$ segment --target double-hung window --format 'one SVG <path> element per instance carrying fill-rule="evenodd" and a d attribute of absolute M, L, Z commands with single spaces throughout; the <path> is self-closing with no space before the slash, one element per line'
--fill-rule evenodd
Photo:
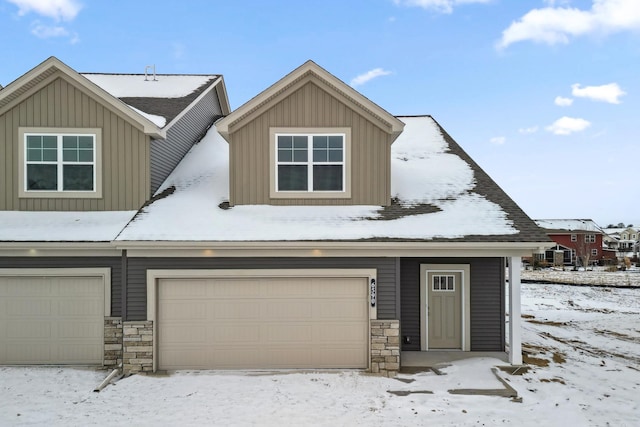
<path fill-rule="evenodd" d="M 70 129 L 26 129 L 21 131 L 22 146 L 21 185 L 21 197 L 101 197 L 100 181 L 100 132 L 96 129 L 84 129 L 80 130 Z"/>
<path fill-rule="evenodd" d="M 277 192 L 344 192 L 346 184 L 345 164 L 346 134 L 338 133 L 306 134 L 279 134 L 275 134 L 276 144 L 276 166 L 275 175 Z"/>

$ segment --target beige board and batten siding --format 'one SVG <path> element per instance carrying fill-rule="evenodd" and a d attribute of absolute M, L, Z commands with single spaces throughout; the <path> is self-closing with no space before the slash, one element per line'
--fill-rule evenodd
<path fill-rule="evenodd" d="M 5 184 L 0 187 L 0 210 L 47 211 L 106 211 L 138 209 L 148 198 L 150 192 L 149 151 L 150 139 L 144 132 L 110 108 L 76 86 L 61 72 L 56 72 L 36 84 L 0 111 L 0 176 Z M 80 131 L 89 128 L 98 128 L 102 130 L 102 198 L 19 198 L 19 152 L 21 145 L 19 139 L 19 128 L 76 128 Z"/>
<path fill-rule="evenodd" d="M 290 205 L 388 205 L 390 201 L 390 145 L 393 140 L 391 135 L 340 100 L 318 84 L 312 80 L 306 83 L 239 128 L 230 128 L 230 201 L 232 205 L 255 204 Z M 347 166 L 351 181 L 351 198 L 309 198 L 287 199 L 270 198 L 270 132 L 271 128 L 349 128 L 351 132 L 351 164 Z"/>

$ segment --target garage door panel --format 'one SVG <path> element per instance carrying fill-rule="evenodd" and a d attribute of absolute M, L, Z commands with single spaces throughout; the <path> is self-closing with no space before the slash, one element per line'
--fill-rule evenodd
<path fill-rule="evenodd" d="M 368 313 L 368 307 L 360 300 L 325 300 L 317 303 L 318 315 L 320 317 L 329 320 L 338 317 L 349 319 L 360 319 Z"/>
<path fill-rule="evenodd" d="M 102 322 L 98 323 L 98 322 L 91 323 L 85 322 L 80 323 L 73 321 L 61 321 L 56 324 L 57 330 L 56 338 L 61 339 L 79 339 L 84 340 L 92 337 L 101 335 L 104 327 Z"/>
<path fill-rule="evenodd" d="M 318 278 L 313 280 L 320 296 L 345 297 L 366 298 L 367 294 L 367 290 L 366 286 L 354 286 L 355 283 L 361 283 L 363 279 L 341 279 L 337 280 L 334 278 Z"/>
<path fill-rule="evenodd" d="M 26 320 L 21 322 L 11 321 L 7 322 L 6 337 L 10 339 L 17 339 L 21 340 L 28 339 L 44 339 L 49 338 L 52 334 L 52 323 L 46 320 L 39 321 L 35 320 Z"/>
<path fill-rule="evenodd" d="M 178 345 L 201 343 L 205 343 L 207 335 L 207 328 L 203 326 L 199 326 L 191 324 L 182 324 L 178 323 L 173 325 L 168 324 L 159 331 L 158 337 L 160 342 L 172 343 L 173 346 Z"/>
<path fill-rule="evenodd" d="M 0 277 L 0 293 L 2 297 L 0 308 L 4 308 L 0 314 L 0 364 L 101 364 L 103 356 L 105 286 L 103 277 L 36 276 Z"/>
<path fill-rule="evenodd" d="M 182 300 L 178 301 L 174 301 L 165 303 L 160 303 L 159 309 L 164 315 L 167 320 L 176 321 L 188 321 L 205 320 L 207 317 L 208 308 L 206 304 L 200 300 Z"/>
<path fill-rule="evenodd" d="M 315 332 L 320 340 L 326 343 L 328 342 L 351 343 L 355 342 L 359 343 L 368 338 L 368 327 L 359 323 L 347 324 L 341 323 L 339 324 L 333 324 L 328 328 L 317 328 Z"/>
<path fill-rule="evenodd" d="M 49 342 L 35 343 L 18 342 L 13 343 L 6 350 L 7 363 L 23 363 L 28 364 L 43 363 L 54 358 L 51 353 L 51 347 Z"/>
<path fill-rule="evenodd" d="M 368 363 L 368 317 L 367 280 L 363 278 L 335 278 L 266 277 L 262 278 L 220 279 L 161 279 L 158 286 L 159 304 L 156 325 L 158 329 L 158 361 L 160 369 L 340 368 L 366 368 Z M 180 293 L 181 288 L 192 290 L 193 282 L 206 288 L 206 297 L 197 301 L 207 306 L 207 318 L 190 322 L 168 311 L 164 312 L 162 307 L 189 312 L 189 303 L 176 308 L 175 301 L 187 302 Z M 205 329 L 205 342 L 198 346 L 188 346 L 188 335 L 196 325 Z M 188 352 L 196 352 L 199 356 L 192 356 Z"/>
<path fill-rule="evenodd" d="M 313 296 L 314 292 L 314 287 L 312 283 L 301 283 L 300 279 L 288 278 L 281 278 L 283 279 L 270 280 L 266 279 L 262 281 L 266 287 L 266 296 L 270 298 L 274 298 L 293 299 L 303 297 L 307 298 Z"/>
<path fill-rule="evenodd" d="M 259 300 L 237 301 L 239 300 L 226 300 L 222 301 L 212 301 L 209 303 L 210 309 L 209 311 L 211 320 L 236 320 L 251 319 L 258 320 L 261 316 L 262 305 Z"/>
<path fill-rule="evenodd" d="M 284 344 L 297 343 L 301 344 L 313 342 L 314 336 L 314 329 L 313 325 L 307 324 L 296 324 L 286 323 L 288 324 L 266 325 L 262 326 L 263 332 L 262 336 L 264 337 L 262 344 L 265 345 L 270 344 Z"/>
<path fill-rule="evenodd" d="M 72 317 L 89 317 L 95 313 L 103 312 L 103 302 L 95 298 L 89 299 L 78 298 L 73 300 L 65 299 L 56 301 L 53 305 L 53 309 L 59 316 Z"/>
<path fill-rule="evenodd" d="M 217 286 L 210 286 L 211 281 L 206 281 L 207 291 L 207 295 L 214 298 L 229 298 L 231 299 L 253 297 L 262 294 L 263 289 L 260 281 L 240 279 L 216 279 Z"/>
<path fill-rule="evenodd" d="M 307 300 L 277 300 L 275 301 L 269 300 L 263 303 L 266 309 L 266 319 L 273 320 L 293 320 L 291 321 L 312 319 L 314 314 L 314 303 Z"/>

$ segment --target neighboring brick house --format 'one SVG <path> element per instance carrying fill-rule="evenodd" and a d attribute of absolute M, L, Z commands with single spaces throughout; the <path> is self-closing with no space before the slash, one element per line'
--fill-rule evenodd
<path fill-rule="evenodd" d="M 605 249 L 603 239 L 606 235 L 602 229 L 592 220 L 588 219 L 540 219 L 535 221 L 538 226 L 545 230 L 547 234 L 556 244 L 545 251 L 545 260 L 549 265 L 582 266 L 588 266 L 599 263 L 610 262 L 615 259 L 615 253 Z"/>
<path fill-rule="evenodd" d="M 122 360 L 126 372 L 184 369 L 304 368 L 358 368 L 393 377 L 398 370 L 403 352 L 507 352 L 511 363 L 520 365 L 520 258 L 549 246 L 549 238 L 429 115 L 395 117 L 310 60 L 234 111 L 230 113 L 222 76 L 157 76 L 158 82 L 145 82 L 145 76 L 79 74 L 53 57 L 0 90 L 0 151 L 5 162 L 0 214 L 0 363 L 113 365 Z M 511 307 L 508 323 L 504 307 Z"/>

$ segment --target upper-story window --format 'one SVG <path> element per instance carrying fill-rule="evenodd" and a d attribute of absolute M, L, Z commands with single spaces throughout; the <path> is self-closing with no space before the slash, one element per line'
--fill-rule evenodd
<path fill-rule="evenodd" d="M 346 129 L 291 129 L 281 128 L 272 130 L 272 173 L 271 196 L 277 198 L 341 198 L 350 197 L 349 164 L 350 131 Z"/>
<path fill-rule="evenodd" d="M 339 134 L 327 135 L 286 135 L 278 134 L 277 139 L 277 191 L 344 191 L 344 135 Z"/>
<path fill-rule="evenodd" d="M 576 242 L 577 240 L 577 235 L 575 234 L 571 234 L 570 238 L 571 240 L 571 242 Z"/>
<path fill-rule="evenodd" d="M 595 243 L 596 241 L 596 236 L 593 234 L 585 234 L 585 242 L 588 243 Z"/>
<path fill-rule="evenodd" d="M 101 188 L 100 145 L 101 133 L 99 129 L 28 129 L 20 128 L 21 140 L 23 144 L 21 152 L 21 170 L 20 197 L 84 197 L 97 198 L 101 197 Z"/>

